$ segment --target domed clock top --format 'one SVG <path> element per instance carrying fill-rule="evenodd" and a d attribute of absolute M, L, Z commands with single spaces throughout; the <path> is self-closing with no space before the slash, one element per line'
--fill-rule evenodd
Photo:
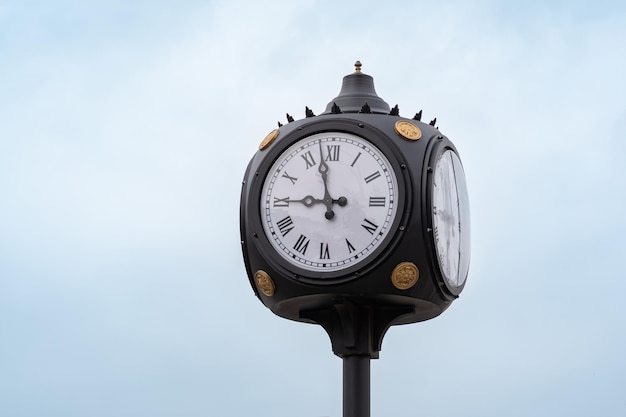
<path fill-rule="evenodd" d="M 337 113 L 339 108 L 342 113 L 357 113 L 363 110 L 365 104 L 367 112 L 385 114 L 390 113 L 390 106 L 380 97 L 377 94 L 374 87 L 373 77 L 361 72 L 362 65 L 360 61 L 356 61 L 355 66 L 355 72 L 344 77 L 339 95 L 329 102 L 326 108 L 326 113 Z"/>

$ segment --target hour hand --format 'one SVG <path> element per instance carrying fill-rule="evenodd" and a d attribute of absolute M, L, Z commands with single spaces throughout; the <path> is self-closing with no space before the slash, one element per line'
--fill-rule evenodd
<path fill-rule="evenodd" d="M 315 198 L 310 195 L 308 195 L 303 198 L 298 200 L 287 200 L 288 203 L 302 203 L 304 206 L 309 207 L 313 206 L 315 204 L 325 204 L 324 200 L 318 199 Z"/>

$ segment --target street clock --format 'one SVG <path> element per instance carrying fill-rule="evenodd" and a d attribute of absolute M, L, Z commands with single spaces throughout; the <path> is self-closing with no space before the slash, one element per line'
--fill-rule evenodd
<path fill-rule="evenodd" d="M 247 273 L 257 298 L 274 313 L 288 319 L 322 325 L 330 335 L 335 353 L 342 357 L 357 354 L 377 358 L 382 338 L 389 326 L 428 320 L 441 314 L 462 291 L 468 274 L 470 254 L 469 202 L 463 166 L 455 146 L 436 126 L 436 119 L 429 123 L 421 122 L 421 110 L 411 119 L 400 116 L 398 106 L 392 108 L 376 94 L 372 77 L 361 72 L 361 64 L 357 62 L 355 72 L 344 77 L 340 94 L 329 102 L 324 112 L 316 116 L 307 106 L 304 119 L 296 120 L 288 114 L 286 124 L 281 123 L 262 140 L 245 173 L 241 197 L 241 240 Z M 359 335 L 349 330 L 353 322 L 358 322 Z"/>

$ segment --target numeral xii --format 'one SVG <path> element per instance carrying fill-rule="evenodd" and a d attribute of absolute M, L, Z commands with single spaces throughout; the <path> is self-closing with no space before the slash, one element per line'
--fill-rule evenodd
<path fill-rule="evenodd" d="M 325 160 L 328 161 L 339 161 L 340 149 L 340 145 L 327 145 L 327 150 L 328 152 L 327 156 Z"/>

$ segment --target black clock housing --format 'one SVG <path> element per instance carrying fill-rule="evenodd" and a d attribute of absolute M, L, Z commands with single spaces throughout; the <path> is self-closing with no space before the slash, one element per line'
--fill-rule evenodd
<path fill-rule="evenodd" d="M 331 338 L 336 355 L 366 354 L 373 358 L 377 357 L 384 334 L 391 325 L 424 321 L 440 315 L 461 292 L 462 287 L 451 289 L 446 283 L 439 268 L 433 234 L 432 203 L 432 163 L 443 149 L 457 150 L 435 125 L 421 122 L 421 111 L 412 119 L 400 117 L 397 106 L 392 109 L 376 94 L 372 77 L 358 71 L 345 77 L 340 94 L 328 104 L 325 112 L 316 116 L 307 108 L 306 117 L 296 121 L 288 115 L 289 123 L 282 125 L 265 140 L 250 162 L 244 176 L 241 195 L 240 216 L 241 242 L 246 270 L 252 287 L 259 300 L 275 314 L 288 319 L 323 325 Z M 268 171 L 282 152 L 301 139 L 320 132 L 344 132 L 358 136 L 373 144 L 384 153 L 396 175 L 398 186 L 398 210 L 389 232 L 374 252 L 363 262 L 332 272 L 311 271 L 295 266 L 276 253 L 264 231 L 261 216 L 261 191 Z M 410 128 L 408 133 L 398 129 L 399 122 L 408 123 Z M 358 323 L 357 330 L 352 327 L 354 322 Z"/>

